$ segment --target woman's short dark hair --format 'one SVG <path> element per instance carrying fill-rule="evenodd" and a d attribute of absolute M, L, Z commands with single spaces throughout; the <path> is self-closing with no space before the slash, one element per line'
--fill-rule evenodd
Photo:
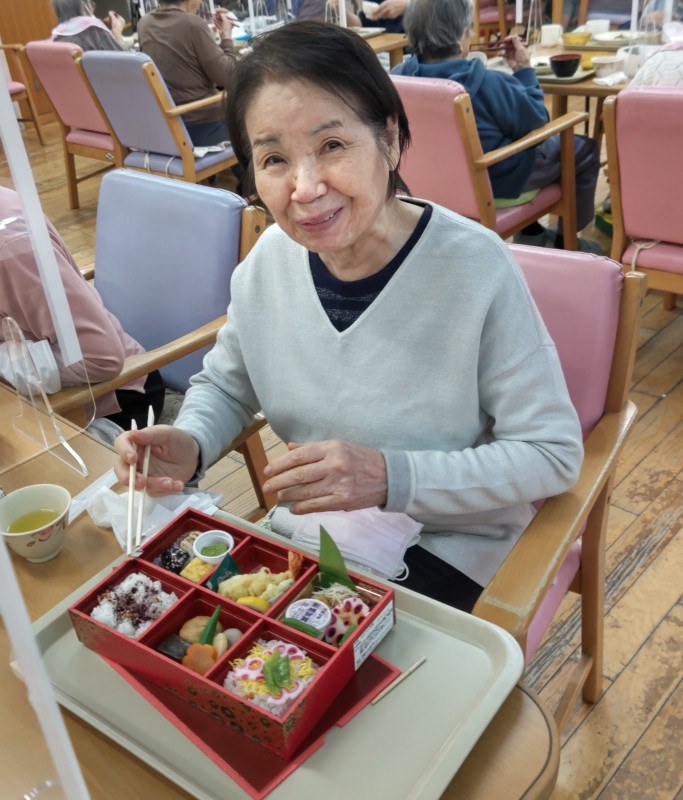
<path fill-rule="evenodd" d="M 84 0 L 52 0 L 52 7 L 59 23 L 65 22 L 73 18 L 73 17 L 82 16 L 84 12 Z"/>
<path fill-rule="evenodd" d="M 243 193 L 250 196 L 255 190 L 252 154 L 245 123 L 246 114 L 256 94 L 264 85 L 299 80 L 311 83 L 340 98 L 373 130 L 378 141 L 386 141 L 388 122 L 396 120 L 398 132 L 398 150 L 401 155 L 410 140 L 408 121 L 399 96 L 391 80 L 368 43 L 355 33 L 331 24 L 313 21 L 296 21 L 254 38 L 250 52 L 238 61 L 227 87 L 227 120 L 232 146 L 243 170 Z M 391 170 L 387 197 L 404 187 L 396 168 Z"/>
<path fill-rule="evenodd" d="M 461 41 L 464 35 L 472 29 L 473 10 L 471 0 L 411 0 L 404 14 L 403 27 L 420 61 L 435 61 L 444 60 L 459 54 L 461 50 Z"/>

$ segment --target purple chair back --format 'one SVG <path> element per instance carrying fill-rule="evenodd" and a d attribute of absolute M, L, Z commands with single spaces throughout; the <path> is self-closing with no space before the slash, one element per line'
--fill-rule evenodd
<path fill-rule="evenodd" d="M 95 284 L 108 310 L 119 319 L 124 329 L 148 350 L 163 345 L 208 323 L 226 313 L 230 299 L 230 279 L 239 259 L 242 212 L 247 203 L 240 197 L 228 191 L 132 170 L 121 169 L 106 173 L 101 182 L 97 211 Z M 167 386 L 182 392 L 188 388 L 190 377 L 201 369 L 203 357 L 209 348 L 205 348 L 160 369 Z M 199 253 L 202 267 L 196 267 Z"/>
<path fill-rule="evenodd" d="M 412 195 L 442 205 L 472 219 L 480 220 L 479 208 L 470 175 L 465 147 L 457 127 L 453 100 L 465 91 L 463 86 L 451 80 L 391 75 L 403 103 L 409 121 L 412 141 L 403 157 L 399 170 Z"/>
<path fill-rule="evenodd" d="M 155 153 L 177 157 L 181 154 L 172 136 L 166 119 L 155 98 L 142 69 L 144 64 L 152 62 L 148 55 L 136 52 L 90 51 L 84 54 L 82 61 L 84 72 L 112 127 L 123 146 L 138 151 Z M 170 107 L 175 105 L 159 73 Z M 187 136 L 183 122 L 178 121 Z"/>
<path fill-rule="evenodd" d="M 36 75 L 61 121 L 67 128 L 91 131 L 108 135 L 109 131 L 100 111 L 97 107 L 74 61 L 74 54 L 81 54 L 83 50 L 74 43 L 47 41 L 29 42 L 26 46 L 26 54 Z"/>

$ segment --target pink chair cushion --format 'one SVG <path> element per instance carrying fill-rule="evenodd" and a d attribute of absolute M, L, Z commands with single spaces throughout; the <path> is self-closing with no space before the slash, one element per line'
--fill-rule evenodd
<path fill-rule="evenodd" d="M 479 12 L 479 23 L 491 24 L 499 21 L 499 15 L 497 6 L 491 7 L 481 8 Z M 513 21 L 515 17 L 515 13 L 514 8 L 506 7 L 505 16 L 506 21 Z"/>
<path fill-rule="evenodd" d="M 500 233 L 511 230 L 515 225 L 524 223 L 533 214 L 554 204 L 561 199 L 561 185 L 557 183 L 541 189 L 530 202 L 517 206 L 500 209 L 496 209 L 496 231 Z"/>
<path fill-rule="evenodd" d="M 107 126 L 74 62 L 73 53 L 82 53 L 81 49 L 76 45 L 64 42 L 38 41 L 27 43 L 26 53 L 37 77 L 51 101 L 60 119 L 67 128 L 88 130 L 103 134 L 108 134 Z M 111 149 L 111 143 L 102 148 Z"/>
<path fill-rule="evenodd" d="M 662 243 L 650 248 L 642 249 L 637 256 L 637 268 L 649 268 L 683 275 L 683 246 L 667 243 Z M 635 245 L 630 245 L 622 255 L 622 263 L 632 265 L 636 250 Z"/>
<path fill-rule="evenodd" d="M 683 87 L 642 86 L 628 89 L 619 94 L 616 106 L 616 131 L 624 224 L 628 237 L 661 240 L 683 245 L 683 228 L 680 211 L 680 195 L 683 184 L 683 159 L 681 155 L 681 121 L 683 117 Z"/>
<path fill-rule="evenodd" d="M 510 249 L 522 269 L 532 294 L 557 349 L 571 398 L 579 416 L 585 437 L 603 414 L 618 322 L 623 276 L 621 265 L 611 259 L 583 253 L 512 245 Z M 560 568 L 553 585 L 544 598 L 528 629 L 525 657 L 528 664 L 580 566 L 581 542 L 577 540 Z"/>
<path fill-rule="evenodd" d="M 24 84 L 16 81 L 9 81 L 8 86 L 10 96 L 12 96 L 20 93 L 26 91 L 26 88 Z"/>
<path fill-rule="evenodd" d="M 570 395 L 579 417 L 584 435 L 589 433 L 603 414 L 617 328 L 623 272 L 620 264 L 606 257 L 576 252 L 512 245 L 510 250 L 522 269 L 532 294 L 557 349 Z"/>
<path fill-rule="evenodd" d="M 110 151 L 113 150 L 114 144 L 112 137 L 108 134 L 99 133 L 89 130 L 84 130 L 76 129 L 67 134 L 65 138 L 68 143 L 73 144 L 77 144 L 97 149 Z"/>

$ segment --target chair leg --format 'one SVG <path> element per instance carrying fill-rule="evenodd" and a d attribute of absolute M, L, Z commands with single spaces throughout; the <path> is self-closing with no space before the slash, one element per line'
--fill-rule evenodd
<path fill-rule="evenodd" d="M 588 519 L 582 542 L 581 591 L 582 651 L 592 657 L 591 666 L 583 686 L 582 695 L 585 701 L 595 703 L 602 694 L 605 587 L 605 540 L 610 497 L 613 479 L 612 475 L 603 488 Z"/>
<path fill-rule="evenodd" d="M 68 151 L 66 143 L 64 141 L 64 152 L 66 175 L 67 187 L 70 209 L 74 210 L 79 208 L 79 202 L 75 161 L 74 155 Z"/>
<path fill-rule="evenodd" d="M 663 310 L 671 310 L 675 308 L 676 302 L 676 294 L 672 292 L 663 292 Z"/>
<path fill-rule="evenodd" d="M 30 110 L 32 116 L 32 120 L 35 126 L 38 138 L 42 147 L 45 145 L 45 139 L 39 113 L 31 97 L 30 93 L 27 93 L 27 100 Z"/>

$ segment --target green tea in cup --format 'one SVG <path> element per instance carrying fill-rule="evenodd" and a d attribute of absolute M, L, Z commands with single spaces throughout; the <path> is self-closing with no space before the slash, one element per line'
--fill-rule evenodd
<path fill-rule="evenodd" d="M 68 514 L 72 497 L 67 490 L 57 484 L 35 484 L 15 490 L 0 499 L 0 532 L 11 549 L 31 562 L 38 563 L 52 559 L 60 552 L 64 544 Z"/>
<path fill-rule="evenodd" d="M 60 514 L 60 512 L 49 509 L 38 509 L 21 515 L 11 522 L 8 526 L 7 533 L 26 533 L 43 528 L 55 521 Z"/>

